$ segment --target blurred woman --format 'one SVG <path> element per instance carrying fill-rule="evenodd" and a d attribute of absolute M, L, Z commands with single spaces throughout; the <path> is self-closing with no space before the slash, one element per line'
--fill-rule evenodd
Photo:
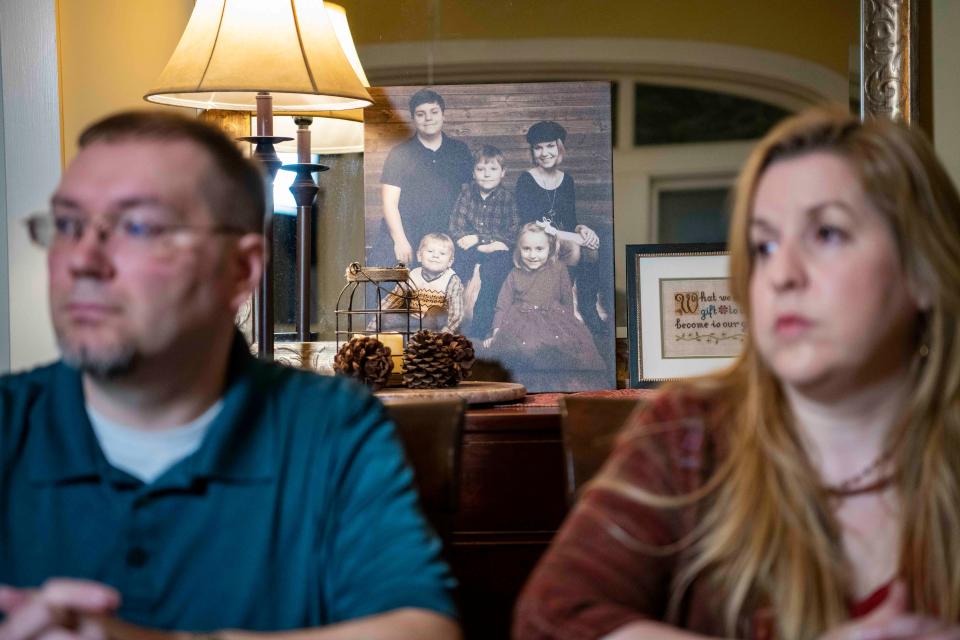
<path fill-rule="evenodd" d="M 732 289 L 750 322 L 744 351 L 729 371 L 670 386 L 633 417 L 603 471 L 587 489 L 530 580 L 518 605 L 515 633 L 517 638 L 695 638 L 709 636 L 794 639 L 901 638 L 959 638 L 960 628 L 960 354 L 960 198 L 922 135 L 884 119 L 864 122 L 844 113 L 817 110 L 792 118 L 774 129 L 751 155 L 738 181 L 730 239 Z"/>

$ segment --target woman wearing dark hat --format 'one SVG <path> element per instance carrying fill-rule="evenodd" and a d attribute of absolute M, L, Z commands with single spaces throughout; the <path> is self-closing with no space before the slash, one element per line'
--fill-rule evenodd
<path fill-rule="evenodd" d="M 526 134 L 534 166 L 519 175 L 516 186 L 516 202 L 521 225 L 541 220 L 557 230 L 558 259 L 569 266 L 577 287 L 578 310 L 585 323 L 596 337 L 607 330 L 596 309 L 598 286 L 596 270 L 592 268 L 586 269 L 579 265 L 585 262 L 596 262 L 600 243 L 598 235 L 589 227 L 577 223 L 575 183 L 572 177 L 558 168 L 564 157 L 567 132 L 563 126 L 553 121 L 541 121 L 531 125 Z"/>

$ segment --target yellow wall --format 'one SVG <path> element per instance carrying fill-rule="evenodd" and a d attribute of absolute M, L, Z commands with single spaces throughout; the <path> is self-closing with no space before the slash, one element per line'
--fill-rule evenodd
<path fill-rule="evenodd" d="M 618 37 L 696 40 L 772 50 L 819 63 L 844 76 L 848 75 L 849 47 L 856 44 L 860 0 L 483 0 L 339 0 L 347 10 L 357 45 L 402 41 L 560 37 Z M 192 9 L 194 0 L 58 0 L 61 83 L 61 105 L 64 160 L 73 156 L 77 134 L 90 122 L 117 109 L 148 106 L 141 98 L 159 74 L 176 45 Z"/>
<path fill-rule="evenodd" d="M 141 97 L 159 75 L 176 45 L 192 10 L 193 0 L 57 0 L 58 14 L 63 155 L 66 162 L 75 154 L 77 134 L 87 125 L 110 112 L 125 108 L 150 106 Z"/>
<path fill-rule="evenodd" d="M 339 0 L 346 9 L 357 45 L 437 39 L 441 40 L 560 37 L 595 37 L 654 38 L 692 40 L 757 48 L 783 53 L 821 64 L 844 76 L 848 73 L 849 47 L 858 44 L 860 0 Z"/>

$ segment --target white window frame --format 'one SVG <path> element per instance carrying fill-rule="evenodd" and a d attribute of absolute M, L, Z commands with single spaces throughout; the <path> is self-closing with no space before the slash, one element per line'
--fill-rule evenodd
<path fill-rule="evenodd" d="M 659 235 L 661 193 L 666 192 L 677 192 L 721 188 L 732 189 L 736 176 L 736 172 L 725 172 L 720 174 L 685 174 L 674 176 L 659 176 L 651 178 L 649 212 L 650 210 L 649 231 L 649 237 L 652 242 L 660 242 Z"/>

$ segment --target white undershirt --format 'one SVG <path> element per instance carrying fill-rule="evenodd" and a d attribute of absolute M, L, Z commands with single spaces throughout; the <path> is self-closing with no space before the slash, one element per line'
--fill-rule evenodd
<path fill-rule="evenodd" d="M 86 410 L 96 436 L 108 462 L 115 467 L 130 474 L 148 484 L 152 482 L 175 464 L 198 449 L 211 424 L 223 407 L 223 401 L 219 400 L 200 416 L 187 424 L 178 427 L 150 430 L 140 429 L 118 424 L 109 420 L 86 404 Z"/>

